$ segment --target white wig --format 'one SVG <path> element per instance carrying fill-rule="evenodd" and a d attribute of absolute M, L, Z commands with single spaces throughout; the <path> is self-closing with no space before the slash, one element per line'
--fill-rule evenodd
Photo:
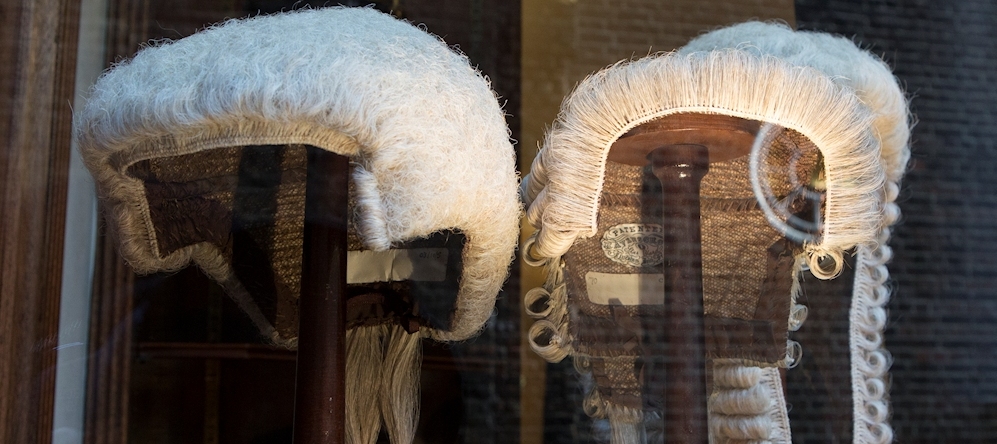
<path fill-rule="evenodd" d="M 855 249 L 857 258 L 850 323 L 854 427 L 855 443 L 882 443 L 891 441 L 884 377 L 889 361 L 882 347 L 882 330 L 886 319 L 884 307 L 889 295 L 885 263 L 890 259 L 889 228 L 900 215 L 895 201 L 909 156 L 909 117 L 906 100 L 889 68 L 880 59 L 860 49 L 849 40 L 820 33 L 796 32 L 782 25 L 752 22 L 710 32 L 697 38 L 678 51 L 615 64 L 585 79 L 564 101 L 560 115 L 546 135 L 543 146 L 521 188 L 529 222 L 538 229 L 533 245 L 523 249 L 527 260 L 546 264 L 554 277 L 564 255 L 576 240 L 595 236 L 609 150 L 615 142 L 633 128 L 662 117 L 684 113 L 716 114 L 765 122 L 792 129 L 809 139 L 822 153 L 826 191 L 822 233 L 814 242 L 804 245 L 811 268 L 819 277 L 830 278 L 837 273 L 820 269 L 820 258 L 832 256 L 840 266 L 844 252 Z M 557 359 L 571 353 L 568 338 L 558 338 L 544 353 Z M 767 415 L 786 427 L 784 398 L 780 413 L 776 405 Z M 777 370 L 753 382 L 779 386 Z M 788 429 L 772 437 L 773 442 L 789 441 Z M 781 399 L 781 389 L 771 390 Z M 562 325 L 550 328 L 567 332 Z"/>
<path fill-rule="evenodd" d="M 158 248 L 141 181 L 127 173 L 131 165 L 146 159 L 190 154 L 221 147 L 247 145 L 306 144 L 351 157 L 353 163 L 361 237 L 370 250 L 386 250 L 394 243 L 422 237 L 443 229 L 460 230 L 466 237 L 459 293 L 449 329 L 427 332 L 433 339 L 449 341 L 465 339 L 476 333 L 490 316 L 496 295 L 504 281 L 518 235 L 519 204 L 516 195 L 515 159 L 504 116 L 488 83 L 465 59 L 437 38 L 409 24 L 368 8 L 331 8 L 229 21 L 178 41 L 150 47 L 105 73 L 97 82 L 85 107 L 76 115 L 75 130 L 85 161 L 95 177 L 122 245 L 122 255 L 138 272 L 173 271 L 194 261 L 220 282 L 232 276 L 213 246 L 198 243 L 164 255 Z"/>
<path fill-rule="evenodd" d="M 418 421 L 419 375 L 422 337 L 454 342 L 477 334 L 493 311 L 495 299 L 507 275 L 518 237 L 520 213 L 514 155 L 503 113 L 486 79 L 441 40 L 411 25 L 368 8 L 332 8 L 229 21 L 173 43 L 149 47 L 105 73 L 96 84 L 85 107 L 76 115 L 75 132 L 84 158 L 105 201 L 110 227 L 121 243 L 122 256 L 139 272 L 174 271 L 193 262 L 218 281 L 267 337 L 276 343 L 292 346 L 295 341 L 281 335 L 259 307 L 217 243 L 198 241 L 173 249 L 162 247 L 150 208 L 147 185 L 132 167 L 148 160 L 210 155 L 217 149 L 253 146 L 266 150 L 305 144 L 349 157 L 352 164 L 351 206 L 362 249 L 381 251 L 440 232 L 456 231 L 465 236 L 456 294 L 428 296 L 454 302 L 433 325 L 359 324 L 346 331 L 347 408 L 346 429 L 350 442 L 375 443 L 383 420 L 394 443 L 412 443 Z M 299 231 L 285 230 L 275 243 L 300 260 L 300 220 Z M 283 267 L 281 273 L 297 274 L 301 265 Z M 291 193 L 303 207 L 302 189 Z M 200 229 L 181 226 L 183 234 Z"/>

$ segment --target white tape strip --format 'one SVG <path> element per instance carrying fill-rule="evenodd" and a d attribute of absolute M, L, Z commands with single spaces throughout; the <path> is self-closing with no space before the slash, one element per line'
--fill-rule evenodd
<path fill-rule="evenodd" d="M 591 302 L 602 305 L 661 305 L 664 301 L 664 276 L 660 274 L 617 274 L 593 272 L 587 272 L 585 276 L 588 297 Z"/>
<path fill-rule="evenodd" d="M 365 250 L 361 251 L 349 251 L 347 259 L 347 284 L 400 281 L 407 280 L 429 282 L 439 282 L 445 280 L 448 257 L 448 250 L 444 248 L 415 248 L 411 249 L 390 250 L 378 252 Z"/>

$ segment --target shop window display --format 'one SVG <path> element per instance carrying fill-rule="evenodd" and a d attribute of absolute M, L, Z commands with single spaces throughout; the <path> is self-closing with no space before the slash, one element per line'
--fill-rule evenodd
<path fill-rule="evenodd" d="M 480 72 L 500 138 L 511 143 L 518 163 L 524 214 L 516 255 L 498 294 L 469 326 L 479 334 L 443 344 L 411 334 L 453 328 L 462 287 L 472 284 L 463 252 L 472 242 L 467 228 L 450 222 L 409 237 L 391 238 L 389 258 L 370 254 L 360 205 L 351 205 L 347 238 L 347 324 L 356 328 L 343 338 L 368 363 L 352 366 L 354 379 L 387 380 L 355 369 L 420 369 L 401 373 L 407 401 L 374 401 L 381 389 L 345 383 L 370 409 L 344 409 L 355 421 L 332 419 L 366 442 L 648 442 L 684 440 L 767 439 L 772 442 L 988 442 L 993 440 L 992 311 L 989 168 L 993 131 L 988 62 L 993 51 L 993 6 L 976 0 L 943 7 L 919 2 L 766 0 L 755 2 L 388 0 L 344 3 L 411 29 L 466 63 L 447 72 Z M 72 144 L 71 115 L 81 116 L 99 72 L 124 72 L 143 57 L 249 23 L 333 11 L 333 3 L 269 1 L 46 0 L 44 7 L 23 0 L 4 7 L 4 130 L 9 142 L 3 158 L 3 268 L 0 334 L 0 436 L 7 442 L 289 442 L 296 431 L 296 369 L 307 357 L 294 351 L 299 320 L 319 312 L 299 305 L 300 275 L 308 253 L 306 189 L 337 189 L 356 204 L 358 184 L 309 187 L 308 159 L 318 152 L 315 141 L 250 142 L 177 155 L 129 160 L 120 173 L 140 184 L 157 241 L 169 255 L 195 245 L 216 245 L 219 261 L 134 268 L 104 184 L 99 211 Z M 281 40 L 243 28 L 231 41 L 246 45 L 235 58 L 213 56 L 157 65 L 156 75 L 192 86 L 181 73 L 218 72 Z M 688 187 L 699 174 L 698 190 L 676 200 L 675 179 Z M 301 53 L 336 46 L 335 39 L 318 39 Z M 736 73 L 748 65 L 770 69 L 740 80 Z M 482 161 L 473 177 L 484 181 L 494 172 Z M 391 94 L 397 98 L 426 92 L 413 87 Z M 357 174 L 367 155 L 342 168 Z M 579 223 L 561 205 L 591 216 Z M 210 85 L 198 98 L 224 95 Z M 698 233 L 702 259 L 690 254 Z M 701 279 L 689 273 L 701 261 Z M 294 77 L 294 62 L 280 71 Z"/>

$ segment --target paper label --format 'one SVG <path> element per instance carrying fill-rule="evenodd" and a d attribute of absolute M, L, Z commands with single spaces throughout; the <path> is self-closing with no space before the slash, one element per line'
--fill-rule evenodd
<path fill-rule="evenodd" d="M 605 255 L 612 261 L 629 266 L 637 267 L 652 266 L 662 264 L 664 260 L 663 253 L 663 231 L 661 225 L 651 224 L 618 224 L 606 230 L 600 242 Z"/>
<path fill-rule="evenodd" d="M 664 274 L 617 274 L 593 272 L 589 272 L 585 274 L 586 289 L 589 300 L 594 303 L 602 305 L 660 305 L 664 303 Z"/>
<path fill-rule="evenodd" d="M 445 280 L 447 268 L 448 252 L 447 248 L 416 248 L 382 251 L 378 252 L 365 250 L 359 251 L 349 251 L 347 257 L 347 284 L 358 284 L 409 280 L 427 282 L 439 282 Z"/>

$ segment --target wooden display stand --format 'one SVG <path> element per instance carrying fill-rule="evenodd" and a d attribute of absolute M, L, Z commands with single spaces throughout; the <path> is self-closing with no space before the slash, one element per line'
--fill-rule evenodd
<path fill-rule="evenodd" d="M 299 312 L 299 327 L 295 395 L 293 439 L 295 443 L 337 444 L 345 443 L 345 360 L 347 232 L 349 162 L 347 157 L 313 147 L 308 147 L 308 159 L 305 214 L 304 245 Z"/>
<path fill-rule="evenodd" d="M 615 162 L 641 166 L 649 164 L 653 173 L 661 183 L 662 226 L 664 238 L 664 314 L 662 319 L 644 324 L 647 353 L 645 359 L 659 364 L 652 367 L 664 370 L 664 374 L 644 375 L 664 381 L 663 404 L 664 428 L 668 443 L 704 444 L 708 442 L 706 355 L 704 324 L 700 198 L 700 182 L 709 169 L 709 164 L 748 155 L 758 129 L 757 122 L 725 116 L 686 114 L 667 117 L 638 127 L 621 137 L 611 148 L 608 159 Z"/>

